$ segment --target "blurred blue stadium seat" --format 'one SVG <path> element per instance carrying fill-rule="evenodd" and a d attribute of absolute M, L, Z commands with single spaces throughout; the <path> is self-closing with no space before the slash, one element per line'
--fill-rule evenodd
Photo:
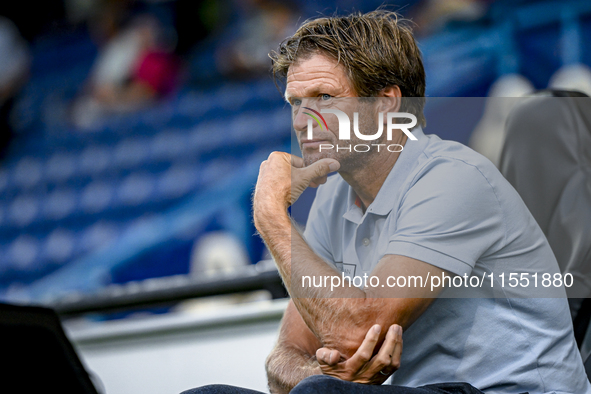
<path fill-rule="evenodd" d="M 78 93 L 98 51 L 86 34 L 75 32 L 39 40 L 33 47 L 33 63 L 31 79 L 16 104 L 15 119 L 19 133 L 18 142 L 0 169 L 0 299 L 46 299 L 73 291 L 91 291 L 111 283 L 188 272 L 192 242 L 206 231 L 223 229 L 231 232 L 244 242 L 253 261 L 261 257 L 262 244 L 254 235 L 250 214 L 250 198 L 260 162 L 273 150 L 290 150 L 290 111 L 272 81 L 268 78 L 249 82 L 227 82 L 205 89 L 184 89 L 160 103 L 132 114 L 113 114 L 88 131 L 77 130 L 64 120 L 70 100 Z M 515 49 L 521 58 L 518 71 L 530 78 L 538 89 L 545 87 L 549 77 L 560 65 L 555 48 L 560 39 L 559 23 L 540 31 L 529 19 L 546 20 L 552 8 L 503 2 L 494 5 L 489 19 L 472 25 L 451 27 L 420 42 L 427 74 L 427 94 L 433 97 L 464 96 L 485 96 L 490 85 L 498 76 L 500 56 L 506 47 L 503 41 L 506 27 L 496 14 L 514 20 L 516 25 Z M 466 143 L 472 127 L 467 123 L 465 127 L 432 129 L 443 137 Z M 580 24 L 584 34 L 591 29 L 588 6 L 579 1 L 564 1 L 553 5 L 585 8 Z M 591 45 L 585 42 L 581 52 L 582 62 L 591 63 Z M 430 124 L 438 124 L 438 114 L 448 112 L 435 108 L 431 112 Z M 306 2 L 306 8 L 318 10 L 318 3 Z M 363 6 L 370 9 L 380 4 L 373 1 Z"/>

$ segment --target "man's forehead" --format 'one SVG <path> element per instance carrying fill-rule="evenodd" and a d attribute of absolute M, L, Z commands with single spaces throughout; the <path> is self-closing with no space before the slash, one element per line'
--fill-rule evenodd
<path fill-rule="evenodd" d="M 328 79 L 324 80 L 306 81 L 296 81 L 288 84 L 286 88 L 285 94 L 286 98 L 297 97 L 301 98 L 306 97 L 314 97 L 322 93 L 334 95 L 338 92 L 345 90 L 346 88 L 336 81 Z"/>
<path fill-rule="evenodd" d="M 322 55 L 314 55 L 309 58 L 300 60 L 289 67 L 287 74 L 285 97 L 307 97 L 321 93 L 340 93 L 350 90 L 350 85 L 343 66 L 333 59 Z"/>

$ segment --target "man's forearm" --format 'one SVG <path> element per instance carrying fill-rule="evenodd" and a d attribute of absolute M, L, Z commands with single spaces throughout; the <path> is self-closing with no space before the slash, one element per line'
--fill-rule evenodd
<path fill-rule="evenodd" d="M 300 381 L 309 376 L 313 375 L 322 374 L 319 366 L 314 356 L 309 355 L 293 347 L 278 344 L 268 357 L 266 363 L 266 368 L 270 392 L 274 394 L 285 394 L 290 392 Z"/>
<path fill-rule="evenodd" d="M 340 275 L 314 253 L 299 234 L 294 234 L 291 248 L 293 253 L 292 268 L 292 276 L 293 284 L 291 288 L 292 299 L 304 321 L 322 342 L 324 346 L 338 350 L 347 357 L 351 356 L 357 349 L 370 327 L 377 323 L 381 325 L 383 330 L 383 336 L 389 326 L 388 321 L 396 311 L 386 305 L 387 300 L 369 295 L 364 291 L 346 283 L 332 289 L 328 286 L 322 287 L 303 287 L 301 278 L 305 275 L 309 276 L 314 275 L 321 277 Z"/>
<path fill-rule="evenodd" d="M 353 286 L 341 286 L 330 289 L 326 287 L 304 288 L 300 287 L 302 275 L 330 276 L 339 274 L 312 251 L 291 221 L 286 211 L 279 206 L 274 207 L 255 211 L 255 225 L 273 257 L 284 282 L 292 298 L 329 298 L 365 298 L 365 292 Z"/>
<path fill-rule="evenodd" d="M 303 275 L 331 276 L 339 274 L 313 252 L 292 224 L 286 212 L 277 207 L 268 209 L 255 216 L 255 223 L 273 256 L 287 288 L 304 321 L 324 345 L 338 350 L 350 356 L 354 352 L 370 326 L 377 322 L 372 318 L 383 314 L 382 300 L 366 298 L 365 292 L 353 286 L 343 286 L 332 289 L 323 287 L 311 288 L 301 288 L 301 279 Z"/>

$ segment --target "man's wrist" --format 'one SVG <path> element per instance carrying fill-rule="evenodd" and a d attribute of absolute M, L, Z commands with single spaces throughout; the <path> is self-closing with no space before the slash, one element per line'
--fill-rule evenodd
<path fill-rule="evenodd" d="M 257 201 L 253 206 L 253 217 L 255 226 L 261 236 L 265 239 L 266 234 L 270 231 L 267 231 L 272 228 L 276 230 L 280 226 L 292 226 L 287 213 L 287 207 L 283 204 L 279 202 L 270 200 L 272 201 Z"/>

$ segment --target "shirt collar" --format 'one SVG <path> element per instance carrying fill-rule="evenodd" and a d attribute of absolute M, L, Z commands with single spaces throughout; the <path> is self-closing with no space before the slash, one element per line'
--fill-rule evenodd
<path fill-rule="evenodd" d="M 416 141 L 408 139 L 405 143 L 404 147 L 396 162 L 379 191 L 375 199 L 367 209 L 366 213 L 381 215 L 385 215 L 389 214 L 393 207 L 393 205 L 399 198 L 402 191 L 400 186 L 407 178 L 410 173 L 416 165 L 420 156 L 428 143 L 428 139 L 423 132 L 422 127 L 418 126 L 412 129 L 412 133 L 417 139 Z M 348 205 L 349 209 L 342 217 L 356 223 L 360 223 L 363 216 L 362 210 L 356 203 L 357 195 L 349 185 Z"/>
<path fill-rule="evenodd" d="M 347 204 L 348 210 L 344 213 L 343 218 L 352 222 L 356 224 L 360 224 L 364 214 L 361 206 L 361 202 L 359 198 L 354 191 L 352 187 L 348 186 L 348 193 Z"/>

